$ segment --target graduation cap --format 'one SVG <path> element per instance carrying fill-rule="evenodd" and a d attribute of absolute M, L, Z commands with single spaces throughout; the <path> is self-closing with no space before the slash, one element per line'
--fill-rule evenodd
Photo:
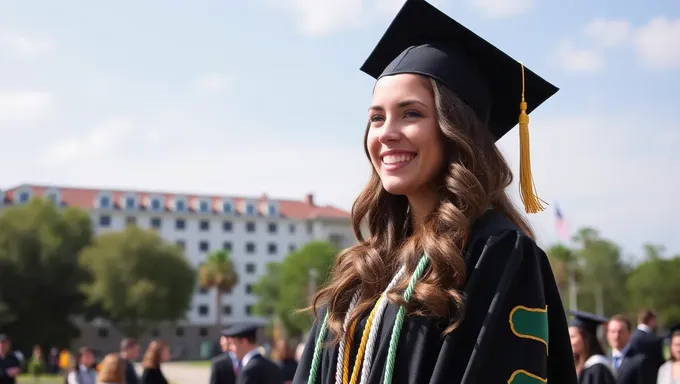
<path fill-rule="evenodd" d="M 407 0 L 361 68 L 361 70 L 376 79 L 397 74 L 417 74 L 437 80 L 446 86 L 465 102 L 487 126 L 497 141 L 520 122 L 520 195 L 528 213 L 535 213 L 544 210 L 543 201 L 536 196 L 531 171 L 529 151 L 528 114 L 557 92 L 557 88 L 490 43 L 483 39 L 424 0 Z"/>
<path fill-rule="evenodd" d="M 573 326 L 584 330 L 592 335 L 597 335 L 597 327 L 610 321 L 606 317 L 586 312 L 571 310 L 568 312 L 575 318 L 570 321 L 569 326 Z"/>
<path fill-rule="evenodd" d="M 240 324 L 235 324 L 229 327 L 222 332 L 222 335 L 226 337 L 249 338 L 256 338 L 257 332 L 262 326 L 256 324 L 250 323 L 242 323 Z"/>

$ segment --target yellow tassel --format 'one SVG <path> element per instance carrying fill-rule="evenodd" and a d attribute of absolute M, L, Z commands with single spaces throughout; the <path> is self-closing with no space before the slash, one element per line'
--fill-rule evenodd
<path fill-rule="evenodd" d="M 520 179 L 519 186 L 521 199 L 525 207 L 526 213 L 536 213 L 544 210 L 546 203 L 537 196 L 531 170 L 530 149 L 529 126 L 529 117 L 527 113 L 527 104 L 525 100 L 525 81 L 524 66 L 520 63 L 521 67 L 522 89 L 519 120 L 520 162 Z"/>

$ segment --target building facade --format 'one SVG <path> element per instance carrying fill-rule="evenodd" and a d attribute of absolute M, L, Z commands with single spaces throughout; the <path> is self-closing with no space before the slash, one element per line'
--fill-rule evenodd
<path fill-rule="evenodd" d="M 49 199 L 59 206 L 74 206 L 89 211 L 96 234 L 112 231 L 118 231 L 131 224 L 155 230 L 165 239 L 183 248 L 186 256 L 197 269 L 210 252 L 220 249 L 229 250 L 239 276 L 239 282 L 231 294 L 224 296 L 220 308 L 215 308 L 214 292 L 197 289 L 185 319 L 175 324 L 166 324 L 153 331 L 149 338 L 160 337 L 168 341 L 176 353 L 186 358 L 199 356 L 201 341 L 214 341 L 220 328 L 215 325 L 218 310 L 222 311 L 222 326 L 241 321 L 265 321 L 253 315 L 252 308 L 257 299 L 251 292 L 254 283 L 263 275 L 267 262 L 280 261 L 290 252 L 313 240 L 329 241 L 339 248 L 345 248 L 357 242 L 349 222 L 349 213 L 334 207 L 316 205 L 311 194 L 299 200 L 271 199 L 264 195 L 257 198 L 224 196 L 213 196 L 146 191 L 138 191 L 34 185 L 23 185 L 0 192 L 0 199 L 6 204 L 24 204 L 36 197 Z M 79 345 L 90 345 L 104 351 L 113 351 L 122 336 L 102 321 L 82 324 Z"/>

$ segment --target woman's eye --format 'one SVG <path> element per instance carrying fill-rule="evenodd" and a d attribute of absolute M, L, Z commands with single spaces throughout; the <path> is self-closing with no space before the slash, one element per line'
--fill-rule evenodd
<path fill-rule="evenodd" d="M 384 116 L 380 115 L 374 115 L 369 118 L 370 123 L 371 122 L 377 122 L 382 121 L 384 120 Z"/>
<path fill-rule="evenodd" d="M 422 115 L 420 112 L 412 110 L 410 110 L 405 112 L 405 117 L 410 118 L 418 117 L 422 117 Z"/>

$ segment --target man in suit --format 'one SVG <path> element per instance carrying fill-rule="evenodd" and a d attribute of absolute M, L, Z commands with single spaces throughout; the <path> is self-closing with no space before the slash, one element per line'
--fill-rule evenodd
<path fill-rule="evenodd" d="M 140 348 L 136 340 L 131 338 L 124 338 L 120 344 L 120 355 L 126 362 L 125 380 L 126 384 L 139 384 L 139 378 L 136 372 L 134 365 L 134 361 L 138 359 L 140 351 Z"/>
<path fill-rule="evenodd" d="M 655 313 L 648 309 L 639 312 L 637 329 L 633 333 L 630 341 L 631 347 L 641 354 L 645 355 L 648 360 L 651 367 L 658 371 L 659 367 L 664 363 L 663 350 L 663 339 L 655 334 L 657 321 Z"/>
<path fill-rule="evenodd" d="M 230 350 L 235 354 L 238 359 L 238 371 L 237 384 L 281 384 L 283 380 L 281 371 L 278 365 L 268 359 L 261 354 L 256 342 L 257 336 L 258 325 L 245 323 L 241 324 L 232 325 L 224 334 L 228 339 Z"/>
<path fill-rule="evenodd" d="M 233 363 L 233 357 L 229 351 L 229 345 L 227 336 L 223 334 L 220 338 L 219 342 L 222 353 L 213 358 L 212 362 L 210 380 L 210 384 L 236 384 L 236 376 L 235 367 Z"/>
<path fill-rule="evenodd" d="M 654 369 L 650 362 L 645 356 L 634 349 L 630 342 L 632 333 L 632 324 L 630 320 L 622 315 L 615 315 L 609 321 L 607 325 L 607 339 L 612 349 L 612 365 L 616 372 L 616 380 L 617 384 L 651 384 L 655 383 L 656 372 L 658 368 Z"/>

